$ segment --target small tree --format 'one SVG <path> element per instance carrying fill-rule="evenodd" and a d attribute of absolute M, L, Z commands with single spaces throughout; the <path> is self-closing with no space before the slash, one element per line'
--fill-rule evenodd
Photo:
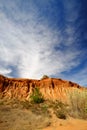
<path fill-rule="evenodd" d="M 50 77 L 46 75 L 42 75 L 44 76 L 40 79 L 46 79 Z"/>
<path fill-rule="evenodd" d="M 36 103 L 43 103 L 44 101 L 43 95 L 42 94 L 39 90 L 39 88 L 35 87 L 33 91 L 33 92 L 30 97 L 31 101 L 31 102 Z"/>

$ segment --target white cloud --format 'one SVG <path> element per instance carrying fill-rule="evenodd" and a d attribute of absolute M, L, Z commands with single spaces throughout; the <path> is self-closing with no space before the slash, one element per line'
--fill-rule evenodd
<path fill-rule="evenodd" d="M 11 73 L 11 69 L 6 69 L 1 66 L 0 69 L 0 74 L 6 75 L 10 73 Z"/>
<path fill-rule="evenodd" d="M 32 14 L 32 12 L 31 10 L 27 16 L 24 12 L 23 15 L 18 9 L 14 11 L 14 8 L 13 10 L 11 9 L 13 16 L 15 17 L 16 23 L 11 19 L 11 15 L 9 19 L 6 14 L 2 11 L 1 10 L 0 17 L 0 65 L 1 65 L 0 69 L 0 73 L 7 75 L 9 75 L 12 73 L 17 73 L 19 74 L 18 77 L 37 78 L 40 78 L 43 74 L 52 75 L 60 74 L 60 73 L 64 71 L 68 71 L 73 67 L 78 65 L 79 64 L 79 60 L 75 60 L 80 53 L 81 52 L 70 45 L 65 49 L 62 48 L 62 50 L 58 49 L 54 49 L 56 46 L 60 48 L 64 42 L 61 30 L 55 29 L 54 30 L 50 27 L 48 26 L 47 21 L 40 21 L 36 7 Z M 74 30 L 67 27 L 67 32 L 70 33 L 70 37 L 74 31 L 72 31 Z M 17 69 L 15 72 L 10 66 L 15 66 Z M 74 43 L 74 41 L 71 36 L 71 40 L 70 38 L 69 43 L 73 41 Z M 69 49 L 72 47 L 72 50 Z M 36 9 L 36 13 L 35 11 Z M 17 19 L 16 17 L 17 15 Z"/>

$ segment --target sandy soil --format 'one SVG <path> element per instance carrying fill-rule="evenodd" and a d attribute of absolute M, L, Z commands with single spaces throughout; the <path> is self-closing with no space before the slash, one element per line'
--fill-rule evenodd
<path fill-rule="evenodd" d="M 52 110 L 50 110 L 52 116 L 51 119 L 51 125 L 46 128 L 42 129 L 45 130 L 87 130 L 87 120 L 79 119 L 75 119 L 71 117 L 69 117 L 66 119 L 65 120 L 61 119 L 58 118 L 54 115 Z"/>
<path fill-rule="evenodd" d="M 51 126 L 48 127 L 43 129 L 44 130 L 87 130 L 87 120 L 83 120 L 70 118 L 66 120 L 62 120 L 58 119 L 52 122 Z"/>

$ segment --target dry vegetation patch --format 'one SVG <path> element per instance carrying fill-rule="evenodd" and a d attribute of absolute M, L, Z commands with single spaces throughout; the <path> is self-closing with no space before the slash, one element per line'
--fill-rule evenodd
<path fill-rule="evenodd" d="M 68 93 L 69 101 L 68 105 L 69 107 L 68 112 L 71 117 L 78 118 L 87 119 L 87 90 L 82 91 L 80 90 L 74 89 L 72 92 Z"/>
<path fill-rule="evenodd" d="M 43 110 L 42 106 L 37 106 L 34 104 L 30 104 L 30 103 L 25 101 L 11 100 L 0 100 L 0 130 L 41 130 L 41 129 L 50 125 L 50 121 L 49 118 L 48 113 L 45 113 L 47 112 Z M 27 108 L 25 107 L 27 106 Z M 40 110 L 40 114 L 39 112 Z M 25 105 L 26 103 L 26 106 Z"/>
<path fill-rule="evenodd" d="M 9 99 L 11 100 L 5 99 L 0 99 L 0 130 L 41 130 L 46 127 L 50 125 L 51 125 L 52 119 L 51 121 L 53 115 L 52 114 L 53 114 L 57 117 L 55 118 L 59 118 L 63 120 L 67 119 L 70 117 L 78 118 L 87 119 L 87 91 L 79 91 L 76 89 L 75 88 L 72 92 L 68 92 L 68 101 L 69 102 L 65 103 L 59 100 L 53 101 L 48 100 L 44 100 L 44 98 L 41 93 L 40 93 L 38 89 L 35 89 L 32 94 L 31 97 L 32 100 L 26 101 L 20 101 L 16 99 Z M 51 109 L 53 113 L 50 112 Z"/>

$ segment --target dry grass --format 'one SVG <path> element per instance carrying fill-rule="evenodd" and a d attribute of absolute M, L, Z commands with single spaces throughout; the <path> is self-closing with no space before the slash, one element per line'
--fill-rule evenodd
<path fill-rule="evenodd" d="M 75 118 L 78 118 L 87 119 L 87 91 L 85 90 L 83 91 L 75 89 L 74 88 L 73 92 L 68 93 L 69 101 L 69 110 L 68 111 L 69 115 Z"/>
<path fill-rule="evenodd" d="M 44 111 L 42 107 L 42 110 L 40 106 L 38 106 L 30 105 L 28 101 L 27 103 L 28 107 L 27 109 L 25 105 L 26 103 L 26 102 L 24 103 L 23 101 L 21 102 L 17 100 L 0 100 L 0 130 L 42 130 L 42 128 L 44 128 L 50 125 L 50 120 L 47 112 L 47 115 L 46 112 L 48 110 Z M 40 114 L 39 112 L 40 109 Z"/>
<path fill-rule="evenodd" d="M 87 119 L 87 91 L 77 91 L 75 88 L 72 92 L 68 93 L 68 97 L 69 101 L 68 104 L 62 102 L 57 100 L 55 101 L 45 101 L 41 103 L 34 103 L 27 101 L 20 101 L 16 99 L 10 100 L 4 99 L 0 99 L 0 130 L 41 130 L 46 127 L 50 125 L 52 120 L 51 121 L 52 113 L 50 112 L 50 108 L 55 116 L 56 115 L 57 118 L 64 119 L 64 120 L 68 118 L 69 116 L 71 117 L 78 118 Z"/>
<path fill-rule="evenodd" d="M 67 110 L 66 112 L 67 105 L 62 102 L 58 100 L 57 100 L 51 104 L 53 104 L 53 106 L 52 107 L 55 115 L 59 118 L 62 119 L 66 119 L 67 117 Z"/>
<path fill-rule="evenodd" d="M 24 110 L 25 109 L 32 111 L 32 113 L 36 114 L 37 115 L 44 115 L 48 117 L 50 117 L 50 115 L 49 111 L 48 106 L 45 102 L 41 103 L 37 104 L 39 103 L 32 103 L 28 101 L 21 101 L 21 104 Z"/>

